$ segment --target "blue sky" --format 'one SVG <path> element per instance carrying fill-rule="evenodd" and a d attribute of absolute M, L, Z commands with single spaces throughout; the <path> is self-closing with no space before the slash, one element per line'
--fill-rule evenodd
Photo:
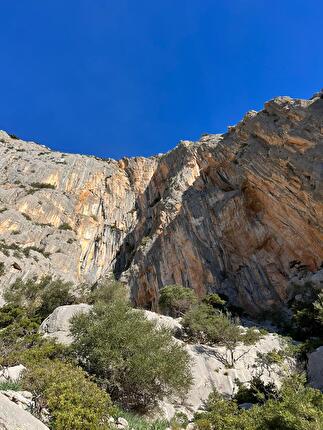
<path fill-rule="evenodd" d="M 61 151 L 82 153 L 115 158 L 138 155 L 146 156 L 166 151 L 175 146 L 180 139 L 197 140 L 201 134 L 222 132 L 241 118 L 248 109 L 261 109 L 265 101 L 279 95 L 307 98 L 323 87 L 323 42 L 322 29 L 323 1 L 306 0 L 212 0 L 63 0 L 0 0 L 0 49 L 1 55 L 0 78 L 1 86 L 0 109 L 0 127 L 25 139 L 33 140 Z"/>

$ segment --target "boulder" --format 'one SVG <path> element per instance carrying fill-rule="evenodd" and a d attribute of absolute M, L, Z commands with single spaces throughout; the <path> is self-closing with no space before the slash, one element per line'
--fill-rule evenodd
<path fill-rule="evenodd" d="M 171 330 L 174 335 L 176 334 L 180 334 L 183 330 L 183 328 L 180 322 L 180 319 L 175 319 L 169 316 L 167 316 L 150 311 L 146 310 L 143 310 L 143 311 L 145 315 L 146 319 L 156 322 L 156 327 L 159 328 L 166 328 Z"/>
<path fill-rule="evenodd" d="M 33 399 L 32 401 L 33 396 L 31 392 L 27 391 L 2 390 L 1 393 L 7 397 L 10 400 L 22 408 L 26 410 L 28 410 L 32 408 L 34 404 Z"/>
<path fill-rule="evenodd" d="M 49 430 L 49 428 L 44 424 L 28 412 L 10 400 L 4 395 L 0 393 L 0 430 Z"/>
<path fill-rule="evenodd" d="M 9 367 L 6 367 L 0 370 L 0 382 L 5 382 L 7 381 L 16 382 L 21 378 L 22 374 L 22 372 L 27 369 L 22 365 L 18 365 Z"/>
<path fill-rule="evenodd" d="M 60 306 L 53 311 L 42 323 L 38 331 L 46 337 L 52 338 L 59 342 L 63 344 L 68 345 L 72 342 L 72 338 L 70 332 L 70 321 L 72 317 L 80 313 L 87 313 L 91 310 L 91 306 L 87 304 L 77 304 L 73 305 L 68 305 Z"/>
<path fill-rule="evenodd" d="M 307 370 L 309 383 L 313 388 L 315 388 L 319 389 L 323 391 L 323 346 L 320 346 L 320 347 L 310 354 L 309 353 L 308 362 L 308 366 Z"/>

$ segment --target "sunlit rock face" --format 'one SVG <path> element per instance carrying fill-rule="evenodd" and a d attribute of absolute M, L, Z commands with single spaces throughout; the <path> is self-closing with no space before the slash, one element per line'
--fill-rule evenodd
<path fill-rule="evenodd" d="M 49 274 L 77 283 L 94 282 L 107 272 L 114 271 L 115 275 L 129 282 L 135 303 L 154 309 L 158 299 L 158 291 L 164 284 L 177 283 L 192 288 L 201 296 L 207 291 L 216 291 L 226 294 L 233 303 L 251 312 L 258 312 L 284 303 L 288 298 L 288 283 L 296 260 L 314 273 L 323 262 L 323 100 L 321 92 L 309 101 L 280 97 L 268 102 L 260 113 L 251 111 L 224 135 L 206 135 L 196 142 L 183 141 L 173 150 L 162 156 L 113 160 L 55 152 L 37 144 L 14 139 L 2 132 L 0 136 L 0 222 L 1 248 L 0 259 L 5 265 L 0 281 L 3 286 L 19 277 L 25 278 Z"/>

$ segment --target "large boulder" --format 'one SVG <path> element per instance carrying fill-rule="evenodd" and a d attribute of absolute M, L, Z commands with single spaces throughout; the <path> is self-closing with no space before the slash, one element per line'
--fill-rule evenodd
<path fill-rule="evenodd" d="M 87 304 L 77 304 L 73 305 L 68 305 L 60 306 L 53 311 L 42 323 L 38 331 L 45 336 L 54 339 L 60 343 L 68 345 L 72 342 L 72 338 L 70 332 L 70 321 L 72 317 L 80 313 L 87 313 L 91 310 L 91 306 Z"/>
<path fill-rule="evenodd" d="M 48 427 L 28 412 L 7 398 L 7 397 L 0 393 L 0 430 L 49 430 Z"/>
<path fill-rule="evenodd" d="M 309 353 L 308 362 L 308 377 L 309 383 L 313 388 L 317 388 L 318 389 L 323 390 L 323 346 L 320 346 L 320 347 L 310 354 Z"/>

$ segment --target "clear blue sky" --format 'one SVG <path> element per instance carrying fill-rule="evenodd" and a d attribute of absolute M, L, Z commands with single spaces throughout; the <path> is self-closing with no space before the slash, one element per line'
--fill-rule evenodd
<path fill-rule="evenodd" d="M 1 66 L 0 127 L 23 138 L 39 142 L 58 150 L 118 158 L 123 156 L 148 155 L 166 151 L 175 146 L 180 139 L 197 140 L 202 133 L 224 132 L 227 126 L 237 122 L 248 109 L 261 109 L 265 101 L 278 95 L 289 95 L 306 99 L 323 86 L 323 1 L 316 0 L 114 0 L 0 0 L 0 40 Z"/>

